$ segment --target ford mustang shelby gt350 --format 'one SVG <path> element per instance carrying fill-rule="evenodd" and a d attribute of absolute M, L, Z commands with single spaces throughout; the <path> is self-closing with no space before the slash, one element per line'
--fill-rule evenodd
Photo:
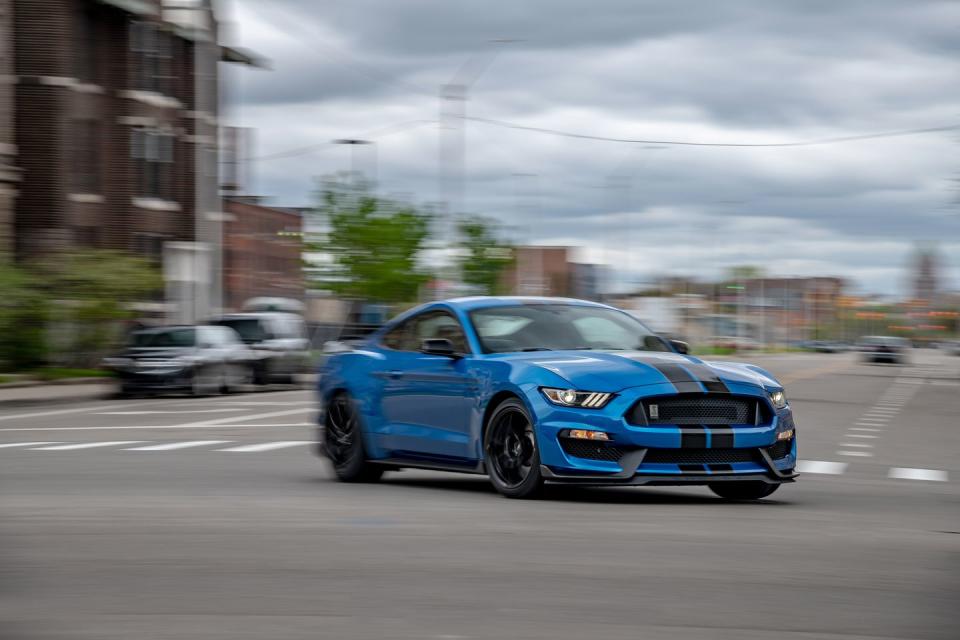
<path fill-rule="evenodd" d="M 327 358 L 319 379 L 319 450 L 331 460 L 336 476 L 345 482 L 378 480 L 385 471 L 409 467 L 487 474 L 498 492 L 510 497 L 531 497 L 546 483 L 589 485 L 705 485 L 722 498 L 739 500 L 764 498 L 795 477 L 796 437 L 792 411 L 781 384 L 767 370 L 748 364 L 706 361 L 687 355 L 685 343 L 663 339 L 625 311 L 592 302 L 552 298 L 472 297 L 427 304 L 399 316 L 378 331 Z"/>

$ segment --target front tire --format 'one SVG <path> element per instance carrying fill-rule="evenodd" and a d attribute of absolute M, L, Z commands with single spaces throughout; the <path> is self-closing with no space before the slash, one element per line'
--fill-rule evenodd
<path fill-rule="evenodd" d="M 727 482 L 708 484 L 710 490 L 720 497 L 729 500 L 741 501 L 756 500 L 767 497 L 773 493 L 779 488 L 779 484 L 772 484 L 761 481 L 731 481 Z"/>
<path fill-rule="evenodd" d="M 324 449 L 332 464 L 337 479 L 343 482 L 371 482 L 379 480 L 384 470 L 381 466 L 372 464 L 367 460 L 363 444 L 362 431 L 359 413 L 352 399 L 346 392 L 340 392 L 332 399 L 326 413 L 324 433 Z"/>
<path fill-rule="evenodd" d="M 496 490 L 506 497 L 522 499 L 535 497 L 542 491 L 543 479 L 540 473 L 540 457 L 532 420 L 523 403 L 514 398 L 506 400 L 496 407 L 491 415 L 485 431 L 484 446 L 484 458 L 490 479 Z"/>

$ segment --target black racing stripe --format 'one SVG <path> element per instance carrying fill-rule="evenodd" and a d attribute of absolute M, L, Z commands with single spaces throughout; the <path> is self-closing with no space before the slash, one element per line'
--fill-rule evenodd
<path fill-rule="evenodd" d="M 703 364 L 689 362 L 683 365 L 700 381 L 709 393 L 730 393 L 729 389 L 725 383 L 707 366 Z"/>
<path fill-rule="evenodd" d="M 680 429 L 681 439 L 681 448 L 703 449 L 707 448 L 707 435 L 705 427 L 701 425 L 686 425 Z"/>
<path fill-rule="evenodd" d="M 711 471 L 716 472 L 730 472 L 734 470 L 731 464 L 710 464 L 709 467 Z"/>
<path fill-rule="evenodd" d="M 723 426 L 717 426 L 711 429 L 711 448 L 733 448 L 734 444 L 734 434 L 732 429 L 725 425 Z"/>
<path fill-rule="evenodd" d="M 679 365 L 672 363 L 661 363 L 649 361 L 644 361 L 644 363 L 654 367 L 664 375 L 675 387 L 679 393 L 698 392 L 702 392 L 702 388 L 695 378 L 685 369 Z"/>
<path fill-rule="evenodd" d="M 704 465 L 700 464 L 679 464 L 678 466 L 681 471 L 685 473 L 705 473 L 705 469 Z"/>

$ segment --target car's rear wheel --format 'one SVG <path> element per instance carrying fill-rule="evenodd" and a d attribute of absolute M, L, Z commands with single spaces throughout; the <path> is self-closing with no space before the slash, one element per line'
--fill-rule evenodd
<path fill-rule="evenodd" d="M 331 461 L 336 477 L 342 482 L 369 482 L 378 480 L 383 474 L 383 468 L 367 461 L 363 443 L 360 417 L 353 401 L 345 391 L 334 396 L 327 410 L 324 432 L 324 448 L 328 457 Z"/>
<path fill-rule="evenodd" d="M 729 500 L 755 500 L 764 498 L 772 494 L 779 488 L 779 484 L 773 484 L 761 481 L 732 481 L 709 484 L 708 486 L 715 494 L 722 498 Z"/>
<path fill-rule="evenodd" d="M 528 498 L 536 496 L 543 487 L 543 479 L 540 473 L 540 458 L 532 421 L 524 405 L 518 399 L 508 399 L 498 405 L 491 415 L 486 429 L 484 449 L 486 466 L 491 480 L 496 489 L 505 496 L 512 498 Z"/>

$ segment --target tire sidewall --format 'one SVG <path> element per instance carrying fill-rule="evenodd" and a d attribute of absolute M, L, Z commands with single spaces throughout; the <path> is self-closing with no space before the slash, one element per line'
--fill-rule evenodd
<path fill-rule="evenodd" d="M 538 435 L 535 423 L 527 407 L 518 398 L 510 398 L 501 402 L 490 415 L 484 429 L 483 448 L 484 462 L 491 482 L 499 493 L 507 497 L 516 498 L 523 498 L 532 497 L 537 494 L 543 485 L 543 481 L 540 471 L 540 461 Z M 519 410 L 526 418 L 531 425 L 534 441 L 534 448 L 531 471 L 521 484 L 512 487 L 504 483 L 498 476 L 490 456 L 489 445 L 492 432 L 491 427 L 502 414 L 509 410 Z"/>

